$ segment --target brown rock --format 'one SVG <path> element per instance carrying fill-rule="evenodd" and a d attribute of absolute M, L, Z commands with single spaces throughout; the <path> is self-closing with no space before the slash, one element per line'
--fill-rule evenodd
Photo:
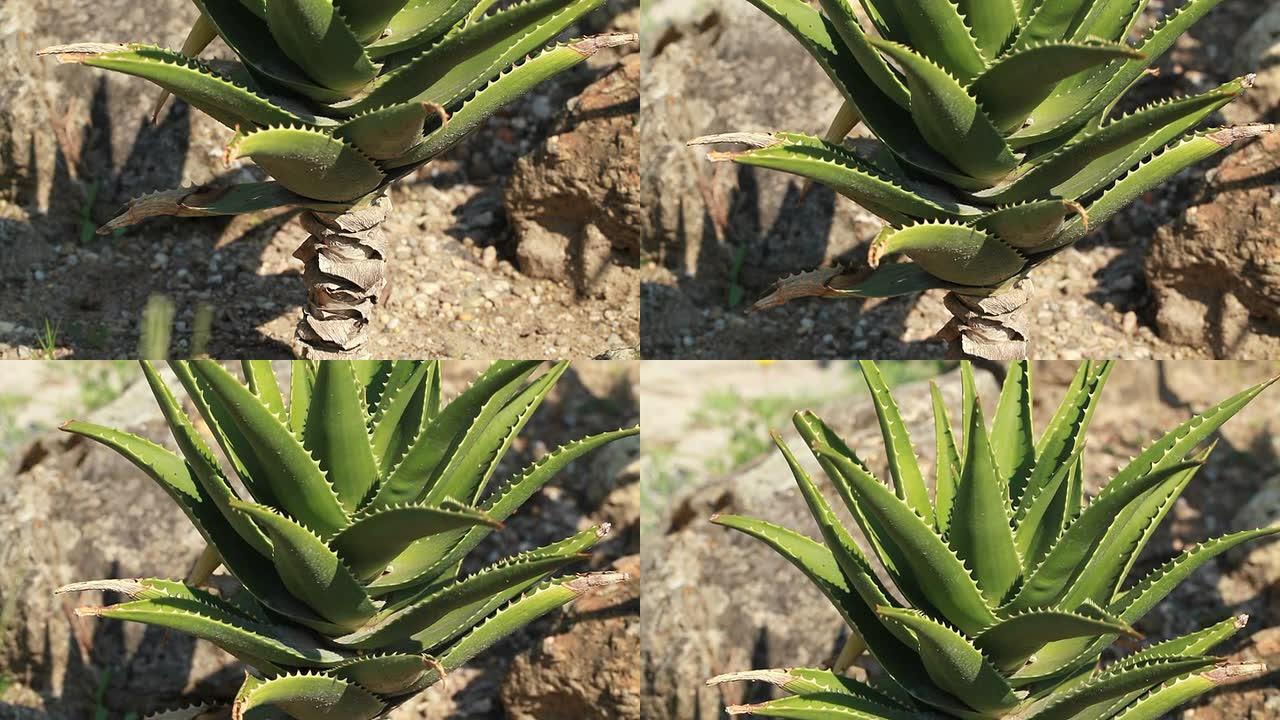
<path fill-rule="evenodd" d="M 554 127 L 545 143 L 517 163 L 505 195 L 506 209 L 517 240 L 517 255 L 521 270 L 532 277 L 556 279 L 583 292 L 599 292 L 610 285 L 615 264 L 635 265 L 638 260 L 639 237 L 637 228 L 640 209 L 638 181 L 639 143 L 635 130 L 635 114 L 639 107 L 639 57 L 634 54 L 627 56 L 620 66 L 587 88 Z"/>
<path fill-rule="evenodd" d="M 1280 195 L 1271 179 L 1280 168 L 1280 135 L 1273 134 L 1225 158 L 1205 187 L 1199 200 L 1188 208 L 1179 222 L 1161 228 L 1153 240 L 1146 259 L 1146 273 L 1157 303 L 1157 325 L 1163 338 L 1174 343 L 1207 347 L 1217 358 L 1274 358 L 1280 350 L 1280 236 L 1274 229 L 1280 226 Z"/>
<path fill-rule="evenodd" d="M 542 720 L 550 718 L 573 718 L 577 720 L 626 720 L 640 717 L 640 669 L 636 660 L 640 650 L 640 562 L 638 556 L 628 556 L 616 562 L 613 568 L 631 575 L 631 582 L 594 592 L 578 601 L 564 619 L 561 631 L 546 637 L 535 649 L 515 659 L 501 690 L 503 704 L 511 720 Z"/>

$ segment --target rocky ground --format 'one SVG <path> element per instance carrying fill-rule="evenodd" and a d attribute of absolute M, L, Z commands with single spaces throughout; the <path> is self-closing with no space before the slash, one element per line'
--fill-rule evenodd
<path fill-rule="evenodd" d="M 0 322 L 0 357 L 118 358 L 136 354 L 146 301 L 161 295 L 174 306 L 172 353 L 205 352 L 216 357 L 288 357 L 297 352 L 292 335 L 303 295 L 294 251 L 306 237 L 291 213 L 262 214 L 228 220 L 156 220 L 107 238 L 91 234 L 131 197 L 180 184 L 256 180 L 250 167 L 223 164 L 224 128 L 178 102 L 153 126 L 147 120 L 156 90 L 143 81 L 34 58 L 34 50 L 52 44 L 91 40 L 143 40 L 177 48 L 191 20 L 191 5 L 183 0 L 141 3 L 117 0 L 89 4 L 36 0 L 11 0 L 0 7 Z M 390 297 L 374 328 L 373 355 L 400 357 L 591 357 L 639 345 L 638 264 L 634 231 L 637 146 L 633 132 L 637 97 L 635 70 L 618 69 L 625 53 L 610 50 L 556 83 L 544 85 L 506 110 L 448 156 L 397 185 L 391 193 L 396 209 L 386 228 L 393 242 Z M 614 0 L 580 32 L 636 29 L 638 0 Z M 574 149 L 568 157 L 555 153 L 558 143 Z M 590 114 L 563 109 L 581 104 Z"/>
<path fill-rule="evenodd" d="M 657 720 L 721 717 L 725 705 L 767 699 L 767 690 L 740 686 L 705 687 L 705 678 L 736 670 L 828 663 L 839 648 L 843 622 L 827 602 L 794 568 L 756 541 L 706 522 L 717 511 L 757 516 L 817 537 L 817 531 L 782 459 L 767 440 L 767 428 L 778 427 L 812 472 L 821 473 L 789 429 L 790 412 L 811 408 L 831 424 L 883 478 L 884 459 L 878 426 L 860 378 L 849 363 L 645 362 L 644 375 L 643 566 L 645 577 L 645 641 L 642 651 L 646 698 L 645 717 Z M 1138 577 L 1195 542 L 1231 531 L 1280 523 L 1280 425 L 1274 388 L 1226 425 L 1209 463 L 1177 504 L 1133 571 Z M 1157 364 L 1122 362 L 1114 370 L 1090 429 L 1086 468 L 1090 493 L 1148 442 L 1230 393 L 1276 373 L 1277 364 L 1183 361 Z M 1234 660 L 1263 661 L 1276 668 L 1280 654 L 1280 542 L 1259 543 L 1207 565 L 1138 624 L 1148 643 L 1185 633 L 1237 613 L 1250 614 L 1249 627 L 1218 651 Z M 1260 720 L 1280 717 L 1279 672 L 1219 691 L 1171 717 L 1183 720 Z M 908 381 L 893 390 L 928 477 L 932 475 L 932 424 L 926 382 L 910 380 L 936 373 L 942 366 L 908 367 L 886 362 L 885 375 Z M 1036 427 L 1043 428 L 1070 381 L 1074 364 L 1044 361 L 1035 365 Z M 959 377 L 952 371 L 936 377 L 950 408 L 959 403 Z M 978 389 L 986 407 L 993 408 L 999 385 L 988 373 L 978 373 Z"/>
<path fill-rule="evenodd" d="M 941 357 L 946 346 L 932 336 L 949 318 L 938 292 L 884 301 L 807 300 L 747 317 L 741 311 L 782 276 L 834 263 L 861 265 L 880 221 L 849 201 L 819 187 L 803 195 L 800 182 L 781 174 L 706 162 L 704 150 L 683 147 L 688 138 L 725 131 L 788 129 L 821 134 L 840 100 L 819 68 L 784 31 L 744 0 L 703 0 L 692 3 L 667 0 L 645 4 L 642 132 L 648 151 L 642 159 L 642 186 L 647 196 L 642 294 L 646 358 L 738 358 Z M 1272 139 L 1187 171 L 1033 274 L 1036 293 L 1030 310 L 1037 336 L 1031 355 L 1048 358 L 1107 357 L 1135 358 L 1274 357 L 1280 345 L 1280 281 L 1275 262 L 1280 244 L 1274 225 L 1279 141 Z M 1204 91 L 1245 72 L 1259 71 L 1258 87 L 1227 118 L 1230 122 L 1275 121 L 1280 110 L 1280 2 L 1226 0 L 1181 40 L 1127 102 L 1133 107 L 1157 98 Z M 1153 0 L 1143 19 L 1144 26 L 1178 3 Z M 1214 225 L 1197 224 L 1196 212 L 1214 207 Z"/>
<path fill-rule="evenodd" d="M 74 618 L 74 600 L 53 597 L 54 587 L 85 577 L 183 576 L 203 545 L 189 523 L 160 490 L 111 452 L 50 429 L 70 417 L 87 417 L 168 443 L 164 422 L 132 363 L 0 363 L 0 427 L 13 429 L 14 435 L 0 440 L 0 536 L 0 666 L 0 720 L 136 720 L 137 714 L 199 700 L 226 700 L 244 676 L 234 660 L 212 646 L 169 632 L 145 631 L 141 626 Z M 527 720 L 564 717 L 598 720 L 638 717 L 639 553 L 637 441 L 629 439 L 606 447 L 574 465 L 540 493 L 472 556 L 476 564 L 551 542 L 591 524 L 611 522 L 614 534 L 582 566 L 591 569 L 616 568 L 634 576 L 633 583 L 591 596 L 511 637 L 396 713 L 395 720 Z M 584 434 L 638 423 L 638 363 L 576 362 L 514 446 L 499 475 L 515 471 L 548 450 Z M 479 371 L 481 364 L 461 362 L 447 367 L 446 386 L 454 393 Z"/>

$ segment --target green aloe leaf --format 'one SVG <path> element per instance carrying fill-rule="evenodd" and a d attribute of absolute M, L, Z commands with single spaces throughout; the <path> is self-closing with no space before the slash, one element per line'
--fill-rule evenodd
<path fill-rule="evenodd" d="M 833 693 L 857 697 L 890 709 L 902 710 L 910 707 L 901 700 L 868 684 L 826 669 L 806 668 L 787 668 L 750 671 L 726 674 L 708 680 L 707 685 L 717 685 L 729 682 L 765 682 L 794 695 L 807 695 L 819 693 Z"/>
<path fill-rule="evenodd" d="M 849 479 L 856 499 L 863 512 L 878 519 L 887 534 L 902 551 L 902 560 L 916 578 L 929 578 L 929 582 L 922 584 L 921 591 L 942 614 L 964 632 L 975 632 L 990 625 L 995 619 L 973 578 L 960 559 L 919 515 L 858 465 L 828 446 L 815 446 L 815 453 L 831 460 L 840 468 L 843 477 Z"/>
<path fill-rule="evenodd" d="M 259 523 L 270 537 L 273 544 L 272 559 L 280 579 L 291 592 L 323 617 L 341 628 L 353 629 L 362 625 L 376 614 L 376 607 L 355 576 L 345 565 L 340 557 L 313 531 L 268 507 L 237 501 L 235 507 Z"/>
<path fill-rule="evenodd" d="M 327 674 L 348 681 L 379 695 L 388 696 L 398 695 L 411 691 L 438 662 L 428 656 L 413 654 L 384 654 L 360 657 L 344 663 L 329 670 Z"/>
<path fill-rule="evenodd" d="M 242 616 L 196 600 L 172 597 L 133 601 L 104 608 L 80 608 L 78 614 L 136 622 L 168 628 L 209 641 L 246 662 L 257 665 L 263 663 L 285 667 L 325 668 L 340 664 L 346 657 L 317 645 L 306 636 L 290 632 L 286 641 L 284 628 L 272 628 L 253 623 Z"/>
<path fill-rule="evenodd" d="M 954 630 L 917 611 L 897 608 L 880 607 L 876 611 L 883 617 L 910 631 L 916 639 L 916 647 L 926 672 L 939 686 L 964 701 L 966 705 L 982 713 L 1002 714 L 1018 704 L 1019 698 L 1003 677 L 965 637 Z"/>
<path fill-rule="evenodd" d="M 1002 388 L 990 434 L 991 442 L 1002 481 L 1009 489 L 1009 499 L 1016 506 L 1029 472 L 1035 463 L 1035 440 L 1032 417 L 1032 373 L 1029 361 L 1022 360 L 1010 364 Z"/>
<path fill-rule="evenodd" d="M 973 287 L 986 287 L 999 284 L 1022 272 L 1027 266 L 1026 258 L 1018 251 L 1001 239 L 974 227 L 946 222 L 922 222 L 901 229 L 885 228 L 872 243 L 868 261 L 874 268 L 884 258 L 897 254 L 904 254 L 928 272 L 946 282 Z"/>
<path fill-rule="evenodd" d="M 870 393 L 877 414 L 888 459 L 890 474 L 894 482 L 895 492 L 931 524 L 933 523 L 933 509 L 909 434 L 888 386 L 876 365 L 870 361 L 859 361 L 860 370 Z"/>
<path fill-rule="evenodd" d="M 471 12 L 478 4 L 478 0 L 409 0 L 401 11 L 392 18 L 387 28 L 388 32 L 368 46 L 367 50 L 372 57 L 379 58 L 425 46 L 437 40 Z"/>
<path fill-rule="evenodd" d="M 1059 41 L 1072 36 L 1072 31 L 1088 10 L 1091 3 L 1087 0 L 1039 0 L 1022 30 L 1014 47 L 1015 51 L 1033 44 L 1048 41 Z"/>
<path fill-rule="evenodd" d="M 1115 720 L 1156 720 L 1171 711 L 1231 680 L 1247 677 L 1263 672 L 1265 667 L 1258 664 L 1245 664 L 1236 666 L 1224 666 L 1205 672 L 1188 676 L 1169 682 L 1144 696 L 1115 716 Z"/>
<path fill-rule="evenodd" d="M 301 117 L 278 106 L 259 94 L 215 72 L 201 62 L 158 47 L 140 44 L 122 45 L 86 43 L 46 48 L 40 54 L 57 56 L 61 62 L 73 62 L 115 71 L 149 80 L 178 96 L 223 124 L 233 129 L 303 122 Z"/>
<path fill-rule="evenodd" d="M 1198 465 L 1198 463 L 1181 463 L 1177 465 L 1153 468 L 1144 475 L 1114 479 L 1101 493 L 1070 525 L 1045 558 L 1029 575 L 1018 593 L 1008 605 L 1010 612 L 1052 604 L 1070 590 L 1073 583 L 1084 569 L 1090 554 L 1107 531 L 1116 515 L 1147 492 L 1170 478 Z"/>
<path fill-rule="evenodd" d="M 894 14 L 900 21 L 905 38 L 901 42 L 919 49 L 920 53 L 960 80 L 967 81 L 980 74 L 986 67 L 987 61 L 979 47 L 970 28 L 960 13 L 956 3 L 946 0 L 881 0 L 876 4 L 881 7 L 894 6 Z"/>
<path fill-rule="evenodd" d="M 412 544 L 422 538 L 480 526 L 498 527 L 499 523 L 483 513 L 469 508 L 447 508 L 416 505 L 382 507 L 356 516 L 351 524 L 335 535 L 330 544 L 356 576 L 365 581 L 371 580 L 384 571 L 390 562 Z"/>
<path fill-rule="evenodd" d="M 380 37 L 393 18 L 405 8 L 410 0 L 334 0 L 334 5 L 342 18 L 362 43 L 367 43 Z"/>
<path fill-rule="evenodd" d="M 345 139 L 367 156 L 375 160 L 390 160 L 400 157 L 421 142 L 426 121 L 433 112 L 429 104 L 412 102 L 385 107 L 350 119 L 335 130 L 335 136 Z"/>
<path fill-rule="evenodd" d="M 367 429 L 369 422 L 366 412 L 364 385 L 359 382 L 350 361 L 320 362 L 316 371 L 302 436 L 304 447 L 315 457 L 348 514 L 354 511 L 377 481 L 379 468 Z"/>
<path fill-rule="evenodd" d="M 1085 614 L 1060 610 L 1033 610 L 1005 618 L 976 636 L 973 641 L 999 669 L 1005 672 L 1016 670 L 1041 647 L 1051 642 L 1073 638 L 1092 638 L 1104 633 L 1137 637 L 1137 633 L 1128 625 Z"/>
<path fill-rule="evenodd" d="M 1182 657 L 1172 656 L 1154 659 L 1145 663 L 1132 665 L 1121 669 L 1111 669 L 1086 683 L 1059 696 L 1051 696 L 1041 708 L 1028 715 L 1028 720 L 1073 720 L 1093 707 L 1102 704 L 1107 704 L 1132 693 L 1141 693 L 1183 675 L 1204 670 L 1216 664 L 1219 659 L 1210 657 Z"/>
<path fill-rule="evenodd" d="M 1141 54 L 1122 43 L 1113 43 L 1052 41 L 1026 46 L 1002 57 L 974 81 L 970 89 L 997 129 L 1006 133 L 1019 129 L 1039 104 L 1050 97 L 1059 82 L 1079 72 L 1123 58 L 1143 58 Z"/>
<path fill-rule="evenodd" d="M 1098 37 L 1118 42 L 1124 39 L 1147 4 L 1148 0 L 1100 0 L 1091 4 L 1090 9 L 1078 26 L 1075 32 L 1075 39 L 1081 39 L 1092 37 Z"/>
<path fill-rule="evenodd" d="M 971 571 L 988 604 L 996 605 L 1021 576 L 1022 564 L 1015 547 L 1006 484 L 1002 481 L 985 425 L 980 405 L 976 405 L 965 433 L 966 448 L 954 502 L 953 517 L 948 538 L 957 555 Z"/>
<path fill-rule="evenodd" d="M 334 718 L 353 720 L 371 720 L 380 716 L 386 705 L 371 692 L 348 680 L 324 674 L 290 674 L 254 682 L 248 682 L 236 699 L 233 714 L 234 720 L 255 720 L 273 717 L 267 710 L 279 711 L 296 720 L 328 720 Z"/>
<path fill-rule="evenodd" d="M 263 403 L 270 411 L 283 418 L 286 414 L 284 399 L 277 381 L 271 361 L 261 360 L 244 360 L 241 364 L 243 374 L 250 389 Z"/>
<path fill-rule="evenodd" d="M 931 381 L 930 385 L 935 431 L 936 452 L 935 513 L 939 533 L 945 536 L 949 531 L 959 474 L 962 463 L 956 444 L 949 416 L 940 391 L 936 383 Z"/>
<path fill-rule="evenodd" d="M 874 44 L 896 61 L 904 71 L 911 94 L 911 116 L 929 145 L 966 174 L 994 186 L 1017 167 L 1018 161 L 1000 133 L 959 80 L 929 57 L 922 56 L 907 46 L 877 40 Z M 949 0 L 940 0 L 949 6 Z"/>
<path fill-rule="evenodd" d="M 379 67 L 369 57 L 355 34 L 334 5 L 333 0 L 271 0 L 267 5 L 267 24 L 279 47 L 313 79 L 322 86 L 350 96 L 360 91 L 378 75 Z"/>
<path fill-rule="evenodd" d="M 792 696 L 756 704 L 731 706 L 725 709 L 732 716 L 747 714 L 763 717 L 785 718 L 792 720 L 826 720 L 833 717 L 849 718 L 853 720 L 909 720 L 920 717 L 918 713 L 888 706 L 861 698 L 839 693 L 820 692 L 799 696 Z"/>
<path fill-rule="evenodd" d="M 970 28 L 980 50 L 986 58 L 997 58 L 1018 27 L 1019 21 L 1019 5 L 1033 0 L 957 0 L 956 5 Z"/>
<path fill-rule="evenodd" d="M 385 176 L 375 162 L 350 143 L 321 132 L 301 127 L 280 126 L 263 129 L 238 137 L 231 150 L 234 158 L 250 157 L 270 175 L 294 193 L 324 201 L 348 201 L 370 194 L 384 182 Z"/>
<path fill-rule="evenodd" d="M 886 96 L 903 109 L 909 108 L 910 94 L 902 81 L 880 53 L 869 40 L 853 7 L 851 0 L 820 0 L 821 5 L 829 21 L 863 70 Z"/>
<path fill-rule="evenodd" d="M 325 537 L 347 525 L 347 517 L 337 496 L 318 463 L 308 452 L 297 437 L 246 387 L 217 362 L 204 360 L 173 364 L 190 371 L 208 388 L 206 402 L 218 404 L 226 418 L 246 439 L 240 448 L 251 454 L 262 474 L 256 480 L 270 487 L 280 506 L 299 522 Z"/>
<path fill-rule="evenodd" d="M 422 411 L 422 396 L 426 390 L 426 377 L 439 371 L 435 363 L 425 362 L 410 368 L 411 375 L 383 393 L 377 410 L 371 421 L 371 441 L 374 454 L 378 460 L 380 473 L 387 473 L 400 458 L 404 450 L 415 440 L 420 427 L 420 422 L 407 422 L 416 418 L 412 411 L 416 404 L 418 413 Z"/>
<path fill-rule="evenodd" d="M 972 221 L 974 226 L 998 238 L 1017 250 L 1027 250 L 1042 246 L 1057 234 L 1062 228 L 1069 212 L 1083 212 L 1083 208 L 1071 202 L 1057 199 L 1047 199 L 1006 206 L 992 211 Z"/>

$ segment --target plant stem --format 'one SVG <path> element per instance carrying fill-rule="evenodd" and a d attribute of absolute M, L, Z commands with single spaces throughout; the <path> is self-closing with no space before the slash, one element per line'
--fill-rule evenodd
<path fill-rule="evenodd" d="M 303 282 L 307 289 L 307 301 L 296 333 L 304 348 L 303 357 L 318 359 L 350 359 L 367 357 L 368 328 L 376 308 L 382 301 L 387 284 L 386 261 L 388 253 L 387 242 L 381 226 L 391 212 L 391 200 L 384 194 L 368 205 L 340 214 L 307 211 L 299 219 L 310 236 L 293 255 L 304 263 Z"/>
<path fill-rule="evenodd" d="M 1003 361 L 1028 358 L 1029 354 L 1029 304 L 1033 291 L 1033 284 L 1025 277 L 1009 289 L 987 296 L 972 296 L 950 293 L 945 296 L 944 304 L 953 317 L 939 332 L 939 336 L 948 342 L 948 357 L 952 359 L 970 359 Z"/>

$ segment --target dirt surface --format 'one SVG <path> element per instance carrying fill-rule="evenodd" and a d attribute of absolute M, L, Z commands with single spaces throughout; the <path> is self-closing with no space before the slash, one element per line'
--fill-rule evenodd
<path fill-rule="evenodd" d="M 767 428 L 776 427 L 799 453 L 796 433 L 788 430 L 790 412 L 811 408 L 835 427 L 880 475 L 886 463 L 880 433 L 860 379 L 849 363 L 644 362 L 641 404 L 652 431 L 644 437 L 643 509 L 647 612 L 652 613 L 643 648 L 647 697 L 646 718 L 716 717 L 726 704 L 767 700 L 768 691 L 733 685 L 710 691 L 702 683 L 712 673 L 828 662 L 837 650 L 842 621 L 817 590 L 760 543 L 706 523 L 713 512 L 739 513 L 782 523 L 815 538 L 818 531 L 779 454 L 768 441 Z M 1206 564 L 1137 624 L 1146 644 L 1190 632 L 1238 613 L 1251 616 L 1247 628 L 1215 651 L 1233 661 L 1266 662 L 1274 669 L 1245 683 L 1222 688 L 1168 718 L 1182 720 L 1269 720 L 1280 717 L 1280 595 L 1280 540 L 1258 542 Z M 1230 532 L 1280 522 L 1280 415 L 1276 411 L 1276 386 L 1223 426 L 1213 454 L 1149 543 L 1130 577 L 1131 583 L 1195 543 Z M 1085 464 L 1088 491 L 1093 497 L 1113 473 L 1160 435 L 1227 396 L 1280 370 L 1276 362 L 1117 363 L 1090 427 Z M 927 477 L 932 477 L 933 429 L 926 384 L 909 380 L 934 375 L 947 398 L 958 398 L 958 375 L 937 364 L 882 363 L 883 371 L 908 381 L 894 390 Z M 1035 427 L 1041 432 L 1063 396 L 1076 368 L 1072 362 L 1035 363 Z M 981 372 L 977 384 L 986 409 L 995 407 L 997 383 Z M 821 476 L 806 452 L 800 460 Z"/>
<path fill-rule="evenodd" d="M 149 297 L 162 294 L 175 306 L 172 352 L 181 356 L 198 350 L 220 358 L 294 356 L 294 328 L 303 296 L 299 262 L 290 256 L 306 237 L 291 213 L 261 214 L 233 219 L 155 220 L 107 238 L 85 232 L 108 219 L 131 196 L 184 184 L 258 179 L 248 166 L 222 164 L 225 128 L 176 102 L 155 127 L 146 121 L 156 88 L 143 81 L 34 58 L 34 50 L 48 45 L 89 40 L 141 40 L 179 47 L 192 14 L 186 0 L 139 3 L 117 0 L 88 4 L 41 0 L 8 0 L 0 10 L 0 94 L 8 106 L 0 111 L 0 346 L 0 357 L 118 358 L 136 355 L 143 311 Z M 569 282 L 526 277 L 517 270 L 516 245 L 503 205 L 504 184 L 517 159 L 540 145 L 567 102 L 617 64 L 622 55 L 611 50 L 510 106 L 457 149 L 391 190 L 396 211 L 385 228 L 394 242 L 390 299 L 373 328 L 372 353 L 392 357 L 589 357 L 639 344 L 639 313 L 635 259 L 616 266 L 607 281 L 584 291 Z M 617 0 L 596 14 L 578 33 L 635 28 L 637 0 Z M 212 314 L 210 331 L 199 330 L 201 312 Z"/>
<path fill-rule="evenodd" d="M 818 187 L 803 196 L 800 181 L 775 182 L 768 171 L 742 170 L 726 182 L 704 159 L 705 150 L 674 149 L 659 157 L 666 172 L 694 173 L 699 180 L 681 191 L 705 196 L 705 212 L 683 215 L 678 233 L 662 225 L 647 238 L 642 297 L 646 358 L 835 358 L 853 356 L 881 358 L 942 357 L 946 346 L 932 336 L 949 318 L 939 292 L 883 301 L 806 300 L 747 317 L 741 308 L 765 293 L 778 277 L 830 263 L 864 265 L 868 245 L 879 230 L 879 222 L 847 200 Z M 1033 273 L 1036 292 L 1030 311 L 1036 334 L 1032 357 L 1213 358 L 1213 346 L 1160 336 L 1154 299 L 1143 270 L 1144 255 L 1157 229 L 1176 220 L 1221 159 L 1190 169 L 1142 199 L 1106 226 Z M 692 78 L 728 75 L 732 82 L 707 89 L 720 102 L 686 103 L 682 99 L 699 93 L 687 86 L 676 97 L 665 97 L 667 82 L 646 84 L 646 102 L 670 101 L 682 109 L 714 108 L 702 118 L 692 117 L 673 126 L 687 137 L 716 132 L 783 128 L 821 133 L 829 119 L 828 104 L 808 99 L 810 83 L 778 82 L 779 73 L 795 74 L 800 64 L 813 62 L 796 47 L 786 61 L 750 52 L 757 47 L 772 48 L 792 40 L 743 0 L 703 0 L 697 3 L 659 2 L 645 5 L 646 59 L 650 67 Z M 1160 75 L 1145 79 L 1127 99 L 1124 110 L 1159 98 L 1205 91 L 1231 78 L 1236 41 L 1274 0 L 1226 0 L 1193 28 L 1159 64 Z M 1143 19 L 1144 27 L 1179 2 L 1152 0 Z M 739 116 L 721 110 L 727 104 L 748 108 Z M 744 253 L 744 267 L 735 271 L 734 255 Z M 813 81 L 834 93 L 820 73 Z M 742 126 L 708 125 L 732 119 Z M 741 294 L 740 304 L 729 305 L 733 294 Z"/>

